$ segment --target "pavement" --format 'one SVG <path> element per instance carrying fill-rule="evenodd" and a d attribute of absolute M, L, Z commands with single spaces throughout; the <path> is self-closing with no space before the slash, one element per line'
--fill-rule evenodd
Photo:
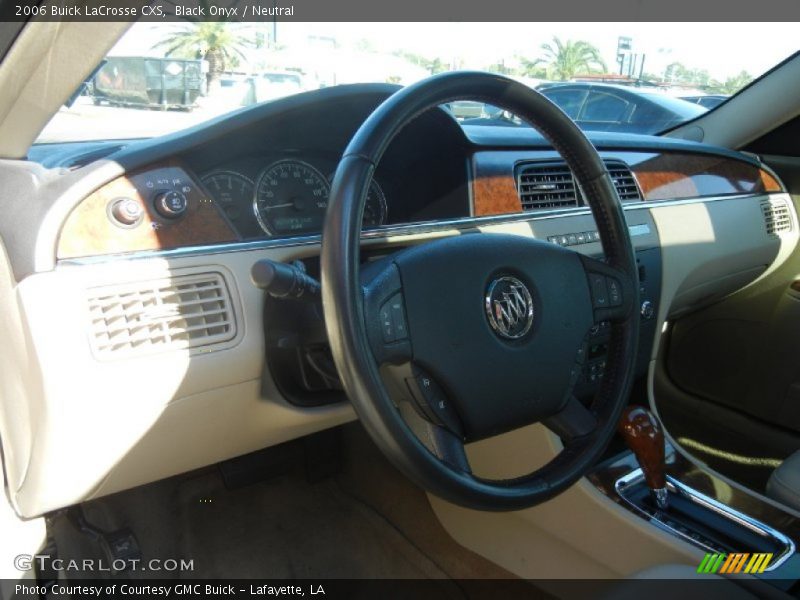
<path fill-rule="evenodd" d="M 239 108 L 237 104 L 211 103 L 205 97 L 192 111 L 166 110 L 126 107 L 116 107 L 104 105 L 95 106 L 91 98 L 86 96 L 82 96 L 70 107 L 63 106 L 43 130 L 38 139 L 37 143 L 52 143 L 56 142 L 144 138 L 157 136 L 189 127 Z"/>

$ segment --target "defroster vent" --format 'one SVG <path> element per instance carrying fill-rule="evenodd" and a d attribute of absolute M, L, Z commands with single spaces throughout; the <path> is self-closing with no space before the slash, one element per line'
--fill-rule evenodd
<path fill-rule="evenodd" d="M 187 349 L 213 346 L 233 339 L 236 333 L 236 325 L 229 292 L 221 273 L 202 273 L 174 277 L 167 279 L 93 288 L 89 292 L 88 302 L 90 317 L 90 339 L 93 350 L 98 358 L 115 358 L 122 355 L 143 354 L 164 350 Z"/>

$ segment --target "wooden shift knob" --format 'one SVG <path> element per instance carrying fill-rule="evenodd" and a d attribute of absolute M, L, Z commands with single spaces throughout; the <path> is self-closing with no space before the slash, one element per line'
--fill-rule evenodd
<path fill-rule="evenodd" d="M 619 422 L 618 429 L 628 446 L 634 453 L 642 469 L 646 484 L 653 490 L 659 490 L 665 488 L 665 447 L 663 431 L 661 426 L 656 417 L 648 410 L 639 406 L 632 406 L 625 409 Z"/>

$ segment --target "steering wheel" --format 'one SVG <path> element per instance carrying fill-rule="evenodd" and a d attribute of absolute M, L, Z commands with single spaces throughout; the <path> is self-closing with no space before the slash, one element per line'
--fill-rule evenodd
<path fill-rule="evenodd" d="M 608 171 L 591 143 L 565 113 L 538 92 L 508 78 L 481 72 L 454 72 L 435 76 L 398 91 L 379 106 L 359 128 L 343 154 L 332 185 L 322 239 L 321 272 L 324 316 L 332 353 L 345 390 L 367 432 L 395 466 L 424 489 L 451 502 L 479 510 L 516 510 L 544 502 L 571 486 L 596 463 L 612 437 L 631 387 L 638 336 L 638 317 L 633 309 L 638 283 L 634 252 L 620 202 Z M 606 259 L 601 262 L 551 243 L 517 235 L 469 233 L 416 245 L 362 265 L 359 253 L 362 215 L 372 174 L 393 137 L 423 112 L 455 100 L 478 100 L 510 111 L 540 131 L 567 162 L 594 214 Z M 530 474 L 510 480 L 488 480 L 471 473 L 464 444 L 539 422 L 561 437 L 563 449 L 552 461 Z M 602 321 L 611 323 L 606 370 L 596 395 L 586 406 L 572 394 L 582 370 L 590 330 Z"/>

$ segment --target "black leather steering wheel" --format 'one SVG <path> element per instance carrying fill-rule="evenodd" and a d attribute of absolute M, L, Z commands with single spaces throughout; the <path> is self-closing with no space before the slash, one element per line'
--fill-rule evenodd
<path fill-rule="evenodd" d="M 322 242 L 322 294 L 327 333 L 341 381 L 362 423 L 377 445 L 400 470 L 425 489 L 449 501 L 481 510 L 510 510 L 533 506 L 562 492 L 592 468 L 610 441 L 631 387 L 638 336 L 638 316 L 633 309 L 638 283 L 634 251 L 617 194 L 606 168 L 593 146 L 566 114 L 539 93 L 513 80 L 487 73 L 455 72 L 433 77 L 400 90 L 380 105 L 355 133 L 338 166 L 332 186 Z M 360 232 L 366 195 L 376 165 L 397 133 L 426 110 L 457 100 L 477 100 L 506 109 L 538 129 L 568 162 L 594 215 L 607 260 L 596 261 L 563 247 L 524 236 L 470 233 L 413 246 L 362 266 L 360 258 Z M 487 480 L 472 474 L 463 445 L 539 421 L 561 437 L 564 448 L 552 461 L 531 474 L 511 480 Z M 611 323 L 606 372 L 596 396 L 587 407 L 571 394 L 580 373 L 590 329 L 603 320 Z"/>

